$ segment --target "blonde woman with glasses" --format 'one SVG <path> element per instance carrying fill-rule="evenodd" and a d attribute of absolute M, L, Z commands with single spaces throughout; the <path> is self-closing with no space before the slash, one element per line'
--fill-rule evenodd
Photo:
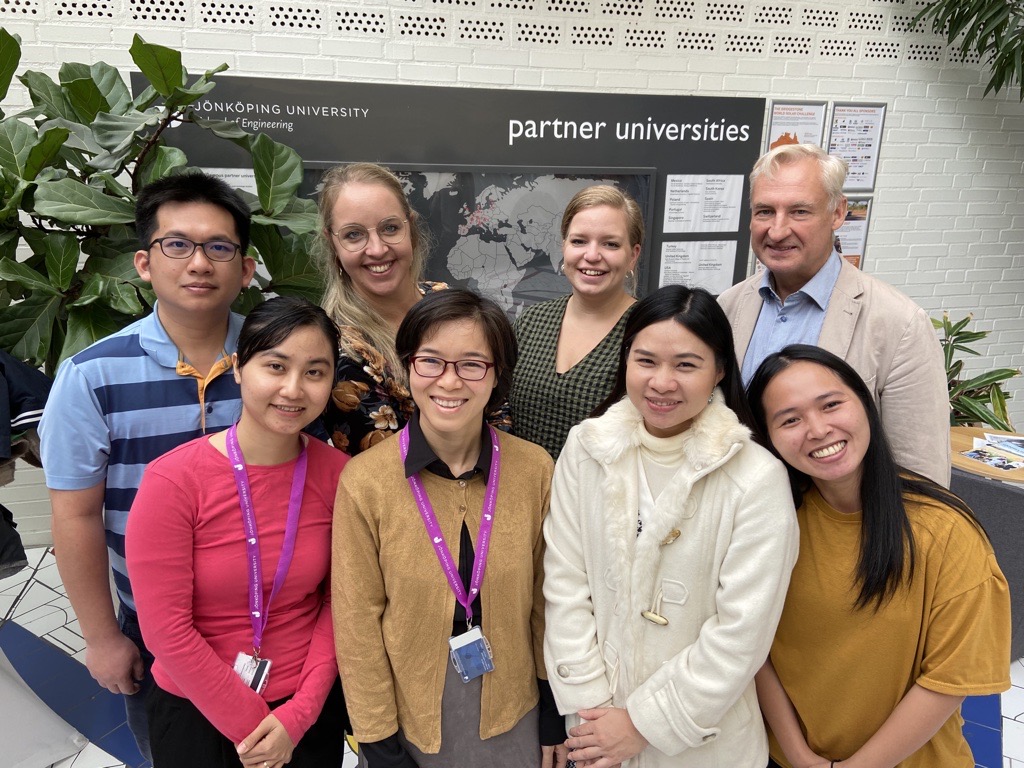
<path fill-rule="evenodd" d="M 321 223 L 318 257 L 326 286 L 323 307 L 340 328 L 340 350 L 336 384 L 324 420 L 335 447 L 354 455 L 402 428 L 415 408 L 408 387 L 407 376 L 395 353 L 395 332 L 407 313 L 425 294 L 448 287 L 444 284 L 421 281 L 428 245 L 415 211 L 410 207 L 398 178 L 389 170 L 373 163 L 357 163 L 329 170 L 322 180 L 319 204 Z"/>

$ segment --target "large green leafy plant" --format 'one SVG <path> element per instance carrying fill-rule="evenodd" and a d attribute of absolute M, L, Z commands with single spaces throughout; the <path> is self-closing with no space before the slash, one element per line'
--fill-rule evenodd
<path fill-rule="evenodd" d="M 166 143 L 168 130 L 187 122 L 207 133 L 212 141 L 230 141 L 251 155 L 258 195 L 245 195 L 253 212 L 252 251 L 266 271 L 239 299 L 236 307 L 244 312 L 269 292 L 319 297 L 319 281 L 307 255 L 316 226 L 316 204 L 296 196 L 304 172 L 301 160 L 293 150 L 262 135 L 251 135 L 232 122 L 207 120 L 196 114 L 192 105 L 215 88 L 214 76 L 228 67 L 224 64 L 195 78 L 183 67 L 180 52 L 146 42 L 136 34 L 130 49 L 131 58 L 150 85 L 134 98 L 118 71 L 106 63 L 61 65 L 57 82 L 42 72 L 26 71 L 18 76 L 34 106 L 9 117 L 0 109 L 0 347 L 53 373 L 59 361 L 125 325 L 148 310 L 155 299 L 147 284 L 138 278 L 132 260 L 138 247 L 134 224 L 134 198 L 145 184 L 188 167 L 184 151 Z M 0 99 L 5 99 L 21 58 L 20 40 L 0 27 Z"/>
<path fill-rule="evenodd" d="M 997 368 L 970 378 L 962 378 L 964 359 L 957 359 L 957 353 L 980 355 L 970 345 L 985 338 L 991 332 L 985 331 L 972 331 L 967 327 L 973 318 L 970 314 L 956 322 L 950 320 L 947 312 L 940 321 L 932 318 L 933 327 L 942 332 L 940 339 L 944 354 L 951 410 L 950 425 L 975 424 L 988 425 L 996 429 L 1012 432 L 1013 428 L 1007 409 L 1006 401 L 1009 396 L 1002 388 L 1001 383 L 1020 374 L 1020 370 L 1009 368 Z"/>

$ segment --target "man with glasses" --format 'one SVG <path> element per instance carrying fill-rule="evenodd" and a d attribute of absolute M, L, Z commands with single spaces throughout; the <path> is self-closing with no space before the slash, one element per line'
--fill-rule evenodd
<path fill-rule="evenodd" d="M 228 428 L 240 414 L 240 395 L 230 365 L 243 318 L 230 312 L 230 305 L 252 279 L 256 264 L 247 254 L 251 212 L 239 195 L 221 180 L 198 172 L 164 178 L 149 185 L 137 196 L 136 227 L 142 245 L 133 258 L 138 275 L 151 285 L 157 299 L 153 313 L 87 348 L 61 365 L 40 426 L 43 463 L 53 511 L 53 535 L 58 568 L 86 643 L 86 665 L 93 677 L 111 692 L 124 694 L 129 725 L 145 758 L 150 758 L 143 696 L 153 681 L 148 670 L 152 659 L 142 641 L 124 559 L 124 534 L 128 513 L 148 462 L 192 438 Z M 120 605 L 115 615 L 107 569 L 111 569 Z"/>

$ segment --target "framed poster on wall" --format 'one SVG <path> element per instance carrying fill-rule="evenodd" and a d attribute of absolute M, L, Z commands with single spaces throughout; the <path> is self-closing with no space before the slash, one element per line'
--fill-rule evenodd
<path fill-rule="evenodd" d="M 854 266 L 863 269 L 863 261 L 866 244 L 871 206 L 872 201 L 870 197 L 848 197 L 848 208 L 845 220 L 836 232 L 836 248 L 839 253 Z"/>
<path fill-rule="evenodd" d="M 820 146 L 824 143 L 827 102 L 811 101 L 788 101 L 772 101 L 770 105 L 768 128 L 765 144 L 766 152 L 783 145 L 806 143 Z"/>
<path fill-rule="evenodd" d="M 874 189 L 886 108 L 885 103 L 836 103 L 833 109 L 828 148 L 829 153 L 843 158 L 849 165 L 849 171 L 843 192 L 870 192 Z"/>

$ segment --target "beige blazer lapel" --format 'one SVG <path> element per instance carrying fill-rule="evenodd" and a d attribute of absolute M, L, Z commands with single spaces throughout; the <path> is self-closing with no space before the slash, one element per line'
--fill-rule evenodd
<path fill-rule="evenodd" d="M 730 318 L 733 331 L 737 360 L 741 368 L 758 318 L 762 307 L 763 301 L 758 291 L 760 283 L 760 274 L 755 273 L 752 277 L 748 278 L 737 301 L 735 315 Z"/>
<path fill-rule="evenodd" d="M 847 361 L 856 368 L 859 361 L 852 361 L 847 358 L 862 307 L 861 296 L 865 293 L 860 271 L 843 259 L 841 269 L 831 296 L 818 342 L 818 346 L 829 351 Z"/>

